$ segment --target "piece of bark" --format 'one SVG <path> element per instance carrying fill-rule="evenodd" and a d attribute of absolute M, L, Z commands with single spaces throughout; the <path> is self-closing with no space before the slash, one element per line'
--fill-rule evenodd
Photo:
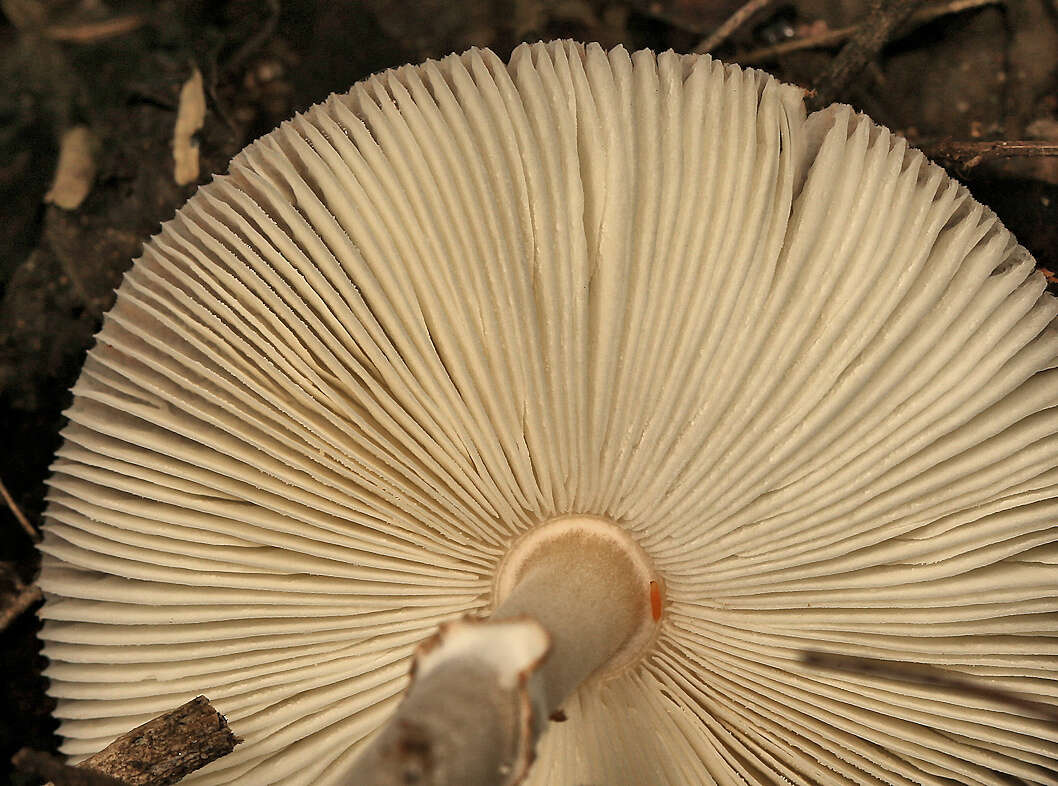
<path fill-rule="evenodd" d="M 127 782 L 91 769 L 67 765 L 51 754 L 27 748 L 23 748 L 11 758 L 16 769 L 23 773 L 47 779 L 55 786 L 130 786 Z"/>
<path fill-rule="evenodd" d="M 231 731 L 225 718 L 213 708 L 205 696 L 199 697 L 124 734 L 101 751 L 82 761 L 79 765 L 117 778 L 133 786 L 170 786 L 188 774 L 229 753 L 240 740 Z"/>

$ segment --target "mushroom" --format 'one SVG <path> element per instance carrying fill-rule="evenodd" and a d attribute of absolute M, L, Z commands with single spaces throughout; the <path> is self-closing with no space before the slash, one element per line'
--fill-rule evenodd
<path fill-rule="evenodd" d="M 317 106 L 251 145 L 165 225 L 129 271 L 83 368 L 50 485 L 42 575 L 45 654 L 65 753 L 82 758 L 136 724 L 203 692 L 226 714 L 243 745 L 187 780 L 190 784 L 353 783 L 386 741 L 416 647 L 416 679 L 398 718 L 427 722 L 439 708 L 490 726 L 412 753 L 407 767 L 489 767 L 494 782 L 521 778 L 549 712 L 567 718 L 540 735 L 527 783 L 1057 783 L 1058 736 L 1049 721 L 986 696 L 869 673 L 823 671 L 801 661 L 804 649 L 941 668 L 1058 707 L 1058 339 L 1055 304 L 1032 260 L 989 211 L 903 140 L 843 105 L 806 115 L 800 89 L 705 57 L 554 43 L 519 47 L 507 66 L 486 49 L 382 73 Z M 454 763 L 430 757 L 450 742 L 461 749 Z"/>

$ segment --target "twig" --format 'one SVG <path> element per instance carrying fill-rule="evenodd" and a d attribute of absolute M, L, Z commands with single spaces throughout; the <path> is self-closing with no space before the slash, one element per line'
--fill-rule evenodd
<path fill-rule="evenodd" d="M 867 19 L 856 31 L 833 59 L 828 69 L 817 79 L 807 102 L 811 109 L 820 109 L 839 99 L 867 65 L 873 60 L 899 27 L 904 23 L 923 1 L 921 0 L 871 0 Z"/>
<path fill-rule="evenodd" d="M 957 690 L 965 694 L 1005 704 L 1018 709 L 1030 715 L 1058 723 L 1058 709 L 1014 692 L 991 687 L 979 681 L 939 668 L 924 664 L 902 662 L 809 650 L 801 653 L 802 663 L 820 669 L 875 676 L 912 683 L 931 685 Z"/>
<path fill-rule="evenodd" d="M 788 54 L 809 49 L 817 49 L 834 47 L 847 40 L 858 30 L 860 26 L 847 26 L 782 42 L 777 44 L 752 50 L 743 54 L 737 54 L 733 57 L 737 62 L 745 64 L 753 64 L 772 61 Z"/>
<path fill-rule="evenodd" d="M 23 748 L 12 757 L 12 764 L 21 772 L 48 780 L 55 786 L 130 786 L 127 782 L 92 769 L 67 765 L 51 754 L 27 748 Z"/>
<path fill-rule="evenodd" d="M 1058 143 L 1026 140 L 960 141 L 949 140 L 936 143 L 919 145 L 920 149 L 929 157 L 946 168 L 966 172 L 985 162 L 1003 159 L 1022 158 L 1058 157 Z"/>
<path fill-rule="evenodd" d="M 740 63 L 749 64 L 771 61 L 788 54 L 807 49 L 828 48 L 836 46 L 851 38 L 863 25 L 851 25 L 749 51 L 734 58 Z M 920 9 L 912 14 L 905 24 L 900 27 L 894 38 L 902 36 L 923 25 L 942 17 L 960 13 L 982 7 L 1001 4 L 1003 0 L 951 0 L 947 2 L 932 4 Z"/>
<path fill-rule="evenodd" d="M 239 68 L 246 60 L 272 37 L 276 30 L 280 14 L 280 0 L 265 0 L 268 12 L 260 28 L 241 45 L 223 65 L 220 71 L 224 74 L 230 74 Z"/>
<path fill-rule="evenodd" d="M 8 491 L 1 479 L 0 482 L 0 494 L 15 517 L 21 526 L 34 541 L 39 541 L 41 537 L 38 531 L 29 521 Z"/>
<path fill-rule="evenodd" d="M 233 139 L 238 138 L 240 133 L 236 124 L 231 115 L 226 101 L 222 98 L 218 89 L 218 84 L 223 77 L 229 76 L 270 39 L 276 31 L 281 10 L 280 0 L 264 0 L 268 8 L 268 15 L 259 29 L 249 38 L 223 63 L 218 62 L 219 47 L 210 51 L 206 68 L 207 77 L 204 91 L 209 97 L 218 116 L 227 127 Z"/>
<path fill-rule="evenodd" d="M 56 41 L 75 43 L 92 43 L 134 31 L 143 25 L 146 21 L 144 16 L 137 14 L 128 14 L 101 21 L 66 25 L 59 24 L 47 26 L 44 30 L 44 36 Z"/>
<path fill-rule="evenodd" d="M 775 0 L 749 0 L 711 33 L 711 34 L 695 47 L 694 51 L 702 54 L 710 52 L 719 46 L 746 23 L 751 17 L 760 12 L 772 4 Z"/>
<path fill-rule="evenodd" d="M 85 759 L 79 766 L 87 767 L 117 778 L 131 786 L 169 786 L 190 773 L 227 754 L 241 741 L 231 731 L 225 718 L 215 710 L 206 697 L 199 697 L 124 734 L 100 752 Z"/>
<path fill-rule="evenodd" d="M 11 598 L 11 602 L 0 611 L 0 631 L 6 630 L 13 622 L 43 597 L 40 589 L 36 585 L 26 586 L 16 583 L 16 594 Z"/>

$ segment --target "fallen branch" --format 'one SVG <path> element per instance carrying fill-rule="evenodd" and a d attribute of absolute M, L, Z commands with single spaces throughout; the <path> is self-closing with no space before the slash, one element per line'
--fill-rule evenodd
<path fill-rule="evenodd" d="M 41 590 L 35 585 L 27 586 L 15 584 L 15 594 L 11 596 L 10 600 L 0 611 L 0 631 L 6 630 L 11 624 L 36 603 L 42 599 Z"/>
<path fill-rule="evenodd" d="M 775 0 L 749 0 L 720 25 L 705 39 L 695 47 L 694 52 L 702 54 L 708 53 L 723 43 L 735 32 L 739 29 L 752 17 L 772 4 Z"/>
<path fill-rule="evenodd" d="M 752 64 L 771 61 L 788 54 L 809 49 L 829 48 L 837 46 L 848 40 L 864 26 L 863 24 L 843 27 L 757 49 L 735 56 L 734 60 L 744 64 Z M 897 31 L 893 39 L 899 38 L 928 23 L 945 16 L 956 14 L 982 7 L 1001 4 L 1001 0 L 949 0 L 949 2 L 933 4 L 915 11 Z"/>
<path fill-rule="evenodd" d="M 190 773 L 231 752 L 240 740 L 231 731 L 225 718 L 213 708 L 205 696 L 199 697 L 124 734 L 101 751 L 79 763 L 78 768 L 87 768 L 112 777 L 129 786 L 169 786 Z M 64 786 L 58 780 L 54 786 Z"/>
<path fill-rule="evenodd" d="M 35 541 L 39 541 L 41 537 L 39 533 L 24 514 L 8 491 L 1 479 L 0 482 L 0 494 L 16 519 L 29 536 Z"/>
<path fill-rule="evenodd" d="M 946 168 L 962 172 L 970 170 L 985 162 L 1003 159 L 1053 157 L 1058 156 L 1058 143 L 1029 140 L 963 141 L 946 140 L 941 142 L 918 145 L 929 158 Z"/>
<path fill-rule="evenodd" d="M 12 757 L 12 763 L 18 771 L 48 780 L 55 786 L 130 786 L 127 782 L 91 769 L 67 765 L 51 754 L 27 748 L 23 748 Z"/>

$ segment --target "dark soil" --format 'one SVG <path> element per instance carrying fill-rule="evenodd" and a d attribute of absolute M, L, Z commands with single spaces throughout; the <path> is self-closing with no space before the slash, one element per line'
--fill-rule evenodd
<path fill-rule="evenodd" d="M 206 125 L 198 135 L 202 182 L 225 167 L 233 153 L 280 121 L 377 70 L 475 46 L 490 46 L 505 58 L 519 41 L 563 36 L 632 48 L 691 50 L 742 4 L 743 0 L 295 0 L 108 0 L 0 0 L 0 273 L 0 478 L 32 523 L 41 520 L 48 468 L 79 366 L 122 275 L 147 239 L 196 188 L 174 183 L 171 142 L 180 88 L 197 66 L 203 76 L 207 101 Z M 910 6 L 937 10 L 932 20 L 905 23 L 853 79 L 831 84 L 840 42 L 774 56 L 759 51 L 879 18 L 881 0 L 772 0 L 713 51 L 722 58 L 755 63 L 783 79 L 829 90 L 933 153 L 996 211 L 1045 268 L 1058 271 L 1058 156 L 960 156 L 960 144 L 996 140 L 1028 140 L 1041 149 L 1058 142 L 1058 0 L 1008 0 L 1007 4 L 953 0 Z M 25 745 L 53 751 L 55 742 L 32 609 L 3 630 L 0 646 L 0 782 L 12 752 Z M 99 141 L 91 190 L 77 209 L 67 210 L 43 202 L 55 171 L 61 133 L 73 126 L 86 125 Z M 31 583 L 38 565 L 34 545 L 12 513 L 0 506 L 0 610 L 16 577 Z"/>

